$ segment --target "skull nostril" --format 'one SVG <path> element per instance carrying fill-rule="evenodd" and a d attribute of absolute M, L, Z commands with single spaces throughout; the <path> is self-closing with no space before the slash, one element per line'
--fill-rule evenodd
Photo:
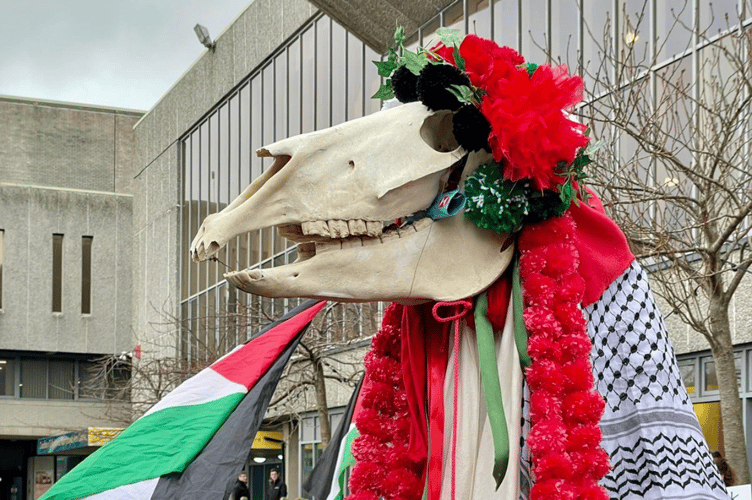
<path fill-rule="evenodd" d="M 348 164 L 352 170 L 353 169 L 355 168 L 355 164 L 353 160 L 350 160 L 348 163 Z"/>

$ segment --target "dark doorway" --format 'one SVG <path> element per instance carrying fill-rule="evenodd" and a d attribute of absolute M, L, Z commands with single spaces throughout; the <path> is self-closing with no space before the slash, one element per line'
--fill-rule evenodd
<path fill-rule="evenodd" d="M 269 484 L 269 478 L 271 470 L 275 469 L 279 471 L 280 477 L 285 478 L 283 463 L 281 460 L 268 460 L 262 464 L 250 462 L 249 467 L 250 471 L 249 476 L 251 500 L 265 500 L 266 496 L 266 489 Z"/>
<path fill-rule="evenodd" d="M 27 464 L 28 458 L 36 454 L 36 440 L 0 440 L 0 500 L 21 500 L 26 498 L 27 494 L 25 490 L 25 478 L 27 474 Z"/>

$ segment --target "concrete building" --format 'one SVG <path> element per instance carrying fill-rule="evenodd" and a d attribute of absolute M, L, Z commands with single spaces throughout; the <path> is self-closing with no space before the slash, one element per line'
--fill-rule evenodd
<path fill-rule="evenodd" d="M 5 464 L 3 447 L 25 457 L 36 455 L 30 440 L 81 427 L 80 422 L 106 426 L 109 420 L 89 417 L 104 407 L 74 391 L 68 400 L 56 399 L 60 363 L 72 363 L 73 389 L 93 356 L 131 351 L 136 343 L 149 343 L 153 355 L 199 362 L 209 349 L 218 352 L 253 333 L 265 314 L 279 314 L 295 301 L 252 298 L 233 289 L 221 278 L 225 268 L 271 267 L 295 260 L 296 248 L 268 229 L 231 241 L 216 260 L 196 265 L 187 256 L 190 243 L 205 216 L 222 209 L 271 164 L 252 154 L 257 148 L 285 137 L 324 128 L 377 111 L 381 103 L 369 98 L 381 84 L 374 64 L 390 44 L 395 20 L 407 28 L 410 45 L 426 44 L 438 27 L 445 26 L 492 39 L 517 49 L 530 61 L 545 61 L 548 53 L 570 63 L 598 64 L 598 49 L 586 32 L 632 11 L 628 1 L 464 0 L 342 2 L 326 0 L 270 2 L 254 0 L 216 40 L 216 49 L 205 52 L 158 103 L 142 116 L 138 112 L 9 98 L 0 99 L 0 144 L 0 371 L 3 404 L 0 409 L 0 475 L 26 464 Z M 303 399 L 296 411 L 301 419 L 270 430 L 283 432 L 284 448 L 260 451 L 250 468 L 257 495 L 271 466 L 282 466 L 291 499 L 304 495 L 299 486 L 322 452 L 319 420 L 311 399 Z M 688 64 L 691 78 L 697 51 L 669 35 L 671 11 L 687 24 L 716 19 L 749 3 L 738 0 L 705 1 L 648 0 L 643 41 L 659 48 L 665 64 Z M 717 381 L 706 342 L 668 314 L 667 322 L 685 379 L 713 449 L 721 442 Z M 748 314 L 751 293 L 747 285 L 736 297 L 732 319 L 746 429 L 752 429 L 752 315 Z M 359 328 L 340 332 L 342 341 L 370 335 L 378 323 L 378 306 L 341 310 Z M 217 317 L 241 306 L 252 313 L 232 339 L 217 339 Z M 91 248 L 90 313 L 82 313 L 84 278 L 85 246 Z M 26 392 L 25 369 L 43 369 L 46 385 L 35 385 L 33 400 Z M 333 384 L 329 390 L 331 408 L 346 404 L 350 388 Z M 620 23 L 612 23 L 610 34 L 615 45 L 627 35 Z M 183 328 L 154 328 L 168 317 L 179 318 Z M 329 418 L 336 424 L 339 412 L 335 409 Z M 18 411 L 32 412 L 18 420 Z"/>
<path fill-rule="evenodd" d="M 108 407 L 89 383 L 94 359 L 133 349 L 131 330 L 131 251 L 133 198 L 131 188 L 135 153 L 133 127 L 142 112 L 16 98 L 0 97 L 0 220 L 0 498 L 8 498 L 11 486 L 26 494 L 23 498 L 35 498 L 80 458 L 53 454 L 37 458 L 37 439 L 86 428 L 123 426 L 108 416 Z"/>

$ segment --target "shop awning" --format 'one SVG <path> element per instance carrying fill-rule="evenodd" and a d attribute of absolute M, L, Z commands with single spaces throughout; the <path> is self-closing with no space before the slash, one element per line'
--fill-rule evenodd
<path fill-rule="evenodd" d="M 124 430 L 121 428 L 111 428 L 89 427 L 90 428 L 73 431 L 67 433 L 38 439 L 37 444 L 37 455 L 64 454 L 86 454 L 101 446 L 108 443 L 120 434 Z"/>

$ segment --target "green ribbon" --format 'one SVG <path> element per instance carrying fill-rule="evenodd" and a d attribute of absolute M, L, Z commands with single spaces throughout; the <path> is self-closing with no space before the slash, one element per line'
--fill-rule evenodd
<path fill-rule="evenodd" d="M 513 271 L 512 302 L 514 318 L 514 331 L 515 341 L 521 366 L 523 370 L 531 365 L 532 361 L 527 351 L 528 335 L 525 325 L 523 315 L 523 300 L 521 291 L 521 287 L 519 265 L 519 255 L 514 260 Z"/>
<path fill-rule="evenodd" d="M 485 292 L 477 298 L 474 314 L 482 383 L 484 391 L 488 414 L 494 445 L 494 461 L 493 476 L 496 481 L 496 489 L 500 486 L 505 476 L 509 460 L 509 435 L 503 406 L 492 324 L 487 318 L 488 302 L 487 294 Z"/>

